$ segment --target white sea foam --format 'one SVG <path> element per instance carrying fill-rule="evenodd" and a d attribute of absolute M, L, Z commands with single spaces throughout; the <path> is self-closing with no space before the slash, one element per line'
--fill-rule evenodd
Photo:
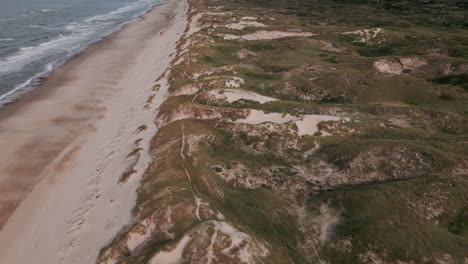
<path fill-rule="evenodd" d="M 90 17 L 84 20 L 89 23 L 89 22 L 102 21 L 110 20 L 125 13 L 137 10 L 142 8 L 152 2 L 151 0 L 141 0 L 136 2 L 117 9 L 106 14 L 98 15 Z M 136 14 L 139 15 L 141 14 Z"/>
<path fill-rule="evenodd" d="M 17 53 L 11 56 L 0 62 L 0 72 L 10 72 L 18 70 L 25 66 L 25 65 L 34 61 L 40 59 L 53 53 L 57 52 L 57 49 L 63 49 L 67 45 L 69 45 L 79 40 L 80 36 L 69 35 L 67 36 L 60 36 L 57 38 L 47 42 L 42 43 L 37 46 L 24 47 L 20 49 Z"/>
<path fill-rule="evenodd" d="M 0 106 L 17 95 L 24 93 L 25 87 L 32 86 L 35 79 L 44 75 L 53 69 L 52 65 L 62 62 L 80 51 L 93 42 L 118 29 L 126 23 L 133 21 L 142 14 L 147 11 L 150 7 L 164 1 L 152 0 L 139 0 L 105 14 L 90 17 L 64 25 L 60 28 L 70 32 L 46 41 L 37 45 L 26 46 L 21 48 L 16 52 L 1 60 L 0 61 L 0 76 L 21 71 L 30 64 L 40 60 L 44 60 L 48 57 L 62 54 L 62 59 L 49 64 L 45 68 L 45 70 L 35 74 L 23 82 L 17 85 L 9 92 L 0 96 Z M 135 13 L 124 22 L 119 24 L 113 19 L 128 16 L 127 13 Z M 50 8 L 26 12 L 30 14 L 40 12 L 51 12 Z M 1 38 L 0 42 L 13 41 L 13 38 Z M 139 9 L 141 12 L 135 14 Z"/>
<path fill-rule="evenodd" d="M 0 106 L 2 106 L 13 101 L 15 99 L 21 94 L 22 94 L 28 91 L 23 89 L 31 85 L 33 81 L 34 81 L 38 78 L 48 73 L 53 70 L 54 66 L 55 63 L 50 63 L 46 65 L 44 70 L 36 74 L 22 83 L 18 85 L 15 86 L 15 88 L 7 93 L 0 96 Z"/>
<path fill-rule="evenodd" d="M 76 44 L 86 42 L 86 40 L 90 40 L 94 34 L 108 30 L 108 33 L 116 29 L 109 29 L 109 26 L 113 24 L 110 20 L 121 14 L 143 8 L 147 6 L 145 13 L 152 3 L 157 3 L 160 1 L 148 0 L 141 0 L 117 9 L 106 14 L 91 17 L 79 22 L 75 22 L 65 25 L 66 30 L 70 31 L 70 34 L 65 35 L 61 35 L 51 40 L 35 46 L 22 47 L 19 51 L 0 62 L 0 72 L 10 72 L 19 70 L 27 64 L 50 55 L 55 54 L 59 51 L 72 51 L 69 46 L 76 46 Z"/>
<path fill-rule="evenodd" d="M 39 13 L 44 13 L 52 11 L 53 10 L 47 9 L 41 9 L 39 10 L 31 10 L 20 14 L 21 16 L 25 16 L 34 14 Z"/>

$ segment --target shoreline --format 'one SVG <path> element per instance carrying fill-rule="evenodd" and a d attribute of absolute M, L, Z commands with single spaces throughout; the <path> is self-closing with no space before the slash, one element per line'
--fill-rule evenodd
<path fill-rule="evenodd" d="M 39 263 L 89 263 L 95 260 L 100 249 L 107 243 L 130 221 L 139 180 L 149 160 L 145 152 L 151 138 L 157 131 L 153 121 L 160 105 L 167 96 L 166 92 L 153 89 L 156 80 L 170 66 L 171 56 L 186 27 L 187 2 L 182 0 L 170 0 L 155 6 L 142 16 L 142 20 L 128 23 L 120 29 L 92 45 L 59 67 L 39 86 L 27 94 L 19 101 L 0 109 L 0 147 L 5 149 L 0 160 L 0 169 L 5 172 L 0 178 L 1 204 L 0 226 L 6 222 L 0 233 L 0 261 L 7 263 L 28 263 L 32 256 Z M 126 183 L 119 183 L 120 175 L 132 161 L 128 160 L 128 154 L 137 149 L 142 149 L 139 161 L 134 164 L 137 170 Z M 148 127 L 145 131 L 136 132 L 141 125 Z M 147 104 L 149 97 L 153 98 L 151 103 Z"/>
<path fill-rule="evenodd" d="M 165 4 L 168 0 L 162 0 L 162 2 L 151 7 L 151 8 L 144 12 L 135 19 L 126 22 L 119 26 L 109 34 L 105 35 L 91 43 L 69 58 L 59 62 L 58 63 L 60 64 L 50 71 L 42 75 L 35 78 L 32 81 L 36 80 L 37 84 L 32 87 L 31 89 L 26 92 L 21 94 L 10 102 L 4 104 L 0 106 L 0 123 L 5 118 L 14 113 L 14 111 L 22 107 L 23 100 L 27 103 L 32 100 L 37 99 L 37 97 L 44 97 L 44 91 L 48 89 L 57 89 L 58 85 L 48 85 L 48 80 L 56 74 L 55 72 L 63 67 L 67 67 L 69 63 L 72 63 L 76 60 L 81 60 L 81 57 L 93 52 L 93 49 L 99 49 L 104 42 L 115 37 L 121 31 L 125 30 L 126 27 L 134 23 L 140 22 L 145 19 L 145 17 L 157 7 Z"/>
<path fill-rule="evenodd" d="M 106 39 L 107 38 L 123 29 L 127 25 L 136 22 L 141 21 L 147 13 L 148 13 L 157 6 L 164 4 L 165 0 L 161 0 L 161 2 L 153 5 L 146 10 L 135 16 L 130 20 L 118 25 L 111 29 L 108 29 L 108 32 L 102 36 L 99 37 L 86 44 L 74 53 L 56 61 L 48 63 L 46 68 L 50 65 L 51 69 L 44 70 L 40 73 L 38 73 L 17 86 L 4 94 L 0 95 L 0 111 L 8 106 L 16 103 L 22 101 L 23 97 L 35 90 L 37 88 L 43 85 L 43 83 L 46 79 L 50 77 L 53 72 L 65 64 L 74 59 L 95 44 Z M 5 99 L 10 99 L 4 102 L 3 100 Z"/>

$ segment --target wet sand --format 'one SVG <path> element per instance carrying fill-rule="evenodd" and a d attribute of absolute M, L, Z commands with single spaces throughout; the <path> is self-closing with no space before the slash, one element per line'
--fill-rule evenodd
<path fill-rule="evenodd" d="M 183 0 L 167 0 L 165 4 L 156 6 L 139 21 L 128 24 L 117 32 L 94 44 L 80 54 L 57 69 L 38 87 L 18 102 L 11 104 L 0 110 L 0 227 L 0 263 L 56 263 L 93 263 L 99 250 L 131 219 L 130 213 L 136 197 L 135 191 L 139 183 L 138 174 L 126 184 L 119 184 L 118 179 L 126 164 L 126 155 L 135 148 L 135 140 L 142 139 L 139 144 L 148 144 L 151 137 L 157 132 L 153 122 L 159 106 L 167 96 L 164 91 L 156 92 L 152 89 L 157 78 L 169 67 L 176 44 L 186 28 L 187 3 Z M 150 128 L 142 133 L 134 133 L 140 125 L 146 125 Z M 143 108 L 150 95 L 155 97 L 151 106 Z M 140 172 L 145 169 L 142 162 Z"/>

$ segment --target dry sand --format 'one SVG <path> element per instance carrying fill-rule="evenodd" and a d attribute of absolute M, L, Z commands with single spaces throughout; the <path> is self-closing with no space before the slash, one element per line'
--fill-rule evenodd
<path fill-rule="evenodd" d="M 220 100 L 225 100 L 230 103 L 232 103 L 238 101 L 242 99 L 253 101 L 262 104 L 269 102 L 276 101 L 277 99 L 265 96 L 245 90 L 237 89 L 214 89 L 216 90 L 211 90 L 207 93 L 215 98 L 215 99 Z"/>
<path fill-rule="evenodd" d="M 0 263 L 94 263 L 100 248 L 110 241 L 123 226 L 131 221 L 131 210 L 134 206 L 139 179 L 149 160 L 147 149 L 151 137 L 157 132 L 153 122 L 159 106 L 169 96 L 166 90 L 152 91 L 155 80 L 169 67 L 176 44 L 186 28 L 188 5 L 185 0 L 167 0 L 165 4 L 153 8 L 142 20 L 128 24 L 119 31 L 93 45 L 82 53 L 59 68 L 39 87 L 18 102 L 8 106 L 0 111 L 0 225 Z M 136 172 L 126 183 L 119 184 L 119 178 L 127 165 L 126 156 L 137 147 L 143 148 Z M 147 125 L 146 131 L 136 132 L 141 125 Z M 150 96 L 154 96 L 150 106 L 144 107 Z M 139 140 L 138 146 L 133 142 Z"/>
<path fill-rule="evenodd" d="M 288 37 L 308 37 L 316 35 L 310 32 L 292 32 L 280 31 L 276 31 L 260 30 L 262 31 L 258 31 L 241 36 L 242 39 L 250 41 L 265 40 L 271 40 L 283 38 Z"/>

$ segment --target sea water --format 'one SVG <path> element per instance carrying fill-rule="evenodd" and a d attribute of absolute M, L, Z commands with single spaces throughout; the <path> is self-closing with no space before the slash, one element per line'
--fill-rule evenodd
<path fill-rule="evenodd" d="M 122 27 L 126 23 L 136 20 L 153 6 L 162 2 L 162 0 L 0 0 L 0 107 L 14 100 L 37 85 L 41 77 L 45 77 L 55 68 L 81 51 L 94 42 Z"/>

